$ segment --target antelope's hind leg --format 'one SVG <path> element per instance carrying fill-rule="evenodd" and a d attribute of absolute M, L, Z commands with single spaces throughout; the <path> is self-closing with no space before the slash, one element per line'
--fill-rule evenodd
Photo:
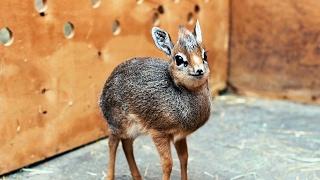
<path fill-rule="evenodd" d="M 135 161 L 133 150 L 133 139 L 121 139 L 122 142 L 122 146 L 128 163 L 131 173 L 133 179 L 136 180 L 141 180 L 141 176 L 138 168 Z"/>
<path fill-rule="evenodd" d="M 172 159 L 170 145 L 170 137 L 166 136 L 157 136 L 153 135 L 152 138 L 155 145 L 157 149 L 160 156 L 162 168 L 163 174 L 162 179 L 165 180 L 169 180 L 172 169 Z"/>
<path fill-rule="evenodd" d="M 121 139 L 116 136 L 112 134 L 111 133 L 108 139 L 109 139 L 108 146 L 109 144 L 109 160 L 107 172 L 107 180 L 114 180 L 115 168 L 116 153 L 117 149 L 120 140 Z"/>

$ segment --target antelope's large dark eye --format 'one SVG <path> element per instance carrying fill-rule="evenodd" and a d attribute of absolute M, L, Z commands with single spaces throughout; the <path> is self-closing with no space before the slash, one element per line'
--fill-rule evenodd
<path fill-rule="evenodd" d="M 207 61 L 207 53 L 208 52 L 204 51 L 203 56 L 203 60 L 206 61 Z"/>
<path fill-rule="evenodd" d="M 187 66 L 188 64 L 188 62 L 183 60 L 183 57 L 179 55 L 177 55 L 176 54 L 175 59 L 177 66 L 181 66 L 179 65 L 184 64 L 184 66 Z"/>

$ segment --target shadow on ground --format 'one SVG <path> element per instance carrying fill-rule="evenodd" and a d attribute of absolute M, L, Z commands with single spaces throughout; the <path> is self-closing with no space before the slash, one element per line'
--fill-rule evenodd
<path fill-rule="evenodd" d="M 320 106 L 305 105 L 282 101 L 274 101 L 232 96 L 222 96 L 214 100 L 214 109 L 211 118 L 207 124 L 188 138 L 189 148 L 189 178 L 196 180 L 229 179 L 234 180 L 239 179 L 243 180 L 258 179 L 320 179 Z M 99 180 L 104 178 L 107 161 L 107 140 L 105 139 L 49 160 L 37 165 L 19 171 L 2 178 L 8 180 L 18 179 L 45 180 L 67 180 L 71 179 L 84 180 Z M 137 164 L 145 180 L 161 179 L 161 168 L 156 150 L 149 137 L 141 137 L 136 140 L 134 145 Z M 130 172 L 120 145 L 118 151 L 116 170 L 116 179 L 131 179 Z M 174 166 L 171 179 L 180 179 L 179 170 L 179 160 L 174 152 Z"/>

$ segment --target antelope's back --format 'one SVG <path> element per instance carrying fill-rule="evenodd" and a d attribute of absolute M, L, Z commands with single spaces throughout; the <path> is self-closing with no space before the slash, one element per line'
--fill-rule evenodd
<path fill-rule="evenodd" d="M 122 114 L 127 114 L 132 113 L 139 114 L 139 116 L 148 116 L 151 114 L 161 114 L 162 111 L 167 111 L 166 103 L 172 100 L 176 90 L 168 70 L 168 63 L 167 61 L 155 58 L 134 58 L 123 63 L 116 67 L 107 80 L 104 86 L 100 99 L 100 106 L 105 118 L 109 121 L 112 121 L 112 114 L 114 110 L 118 111 L 120 110 Z M 152 120 L 154 118 L 146 117 L 142 117 Z"/>

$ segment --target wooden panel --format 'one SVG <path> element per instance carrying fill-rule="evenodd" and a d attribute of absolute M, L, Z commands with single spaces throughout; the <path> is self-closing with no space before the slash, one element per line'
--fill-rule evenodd
<path fill-rule="evenodd" d="M 248 0 L 243 0 L 239 1 L 233 0 L 231 10 L 232 8 L 231 52 L 230 75 L 229 79 L 230 83 L 239 93 L 249 95 L 289 99 L 304 102 L 320 103 L 320 25 L 320 1 L 308 0 L 303 1 L 291 0 L 285 0 L 281 1 L 275 0 L 264 1 Z"/>
<path fill-rule="evenodd" d="M 200 20 L 204 33 L 205 43 L 209 51 L 209 59 L 212 70 L 211 86 L 217 89 L 225 88 L 227 62 L 228 22 L 228 4 L 225 0 L 197 1 L 160 1 L 134 1 L 121 0 L 113 1 L 101 1 L 100 5 L 93 7 L 90 0 L 47 1 L 45 11 L 41 13 L 37 12 L 33 1 L 0 0 L 0 28 L 8 27 L 12 33 L 13 41 L 9 46 L 0 45 L 0 174 L 4 173 L 68 150 L 106 135 L 106 127 L 98 109 L 97 104 L 100 91 L 107 76 L 115 66 L 125 60 L 134 56 L 164 56 L 153 44 L 150 33 L 151 28 L 155 23 L 166 29 L 176 38 L 178 25 L 183 24 L 193 28 L 196 17 Z M 72 23 L 74 30 L 73 35 L 68 38 L 64 37 L 64 25 L 68 22 Z"/>

